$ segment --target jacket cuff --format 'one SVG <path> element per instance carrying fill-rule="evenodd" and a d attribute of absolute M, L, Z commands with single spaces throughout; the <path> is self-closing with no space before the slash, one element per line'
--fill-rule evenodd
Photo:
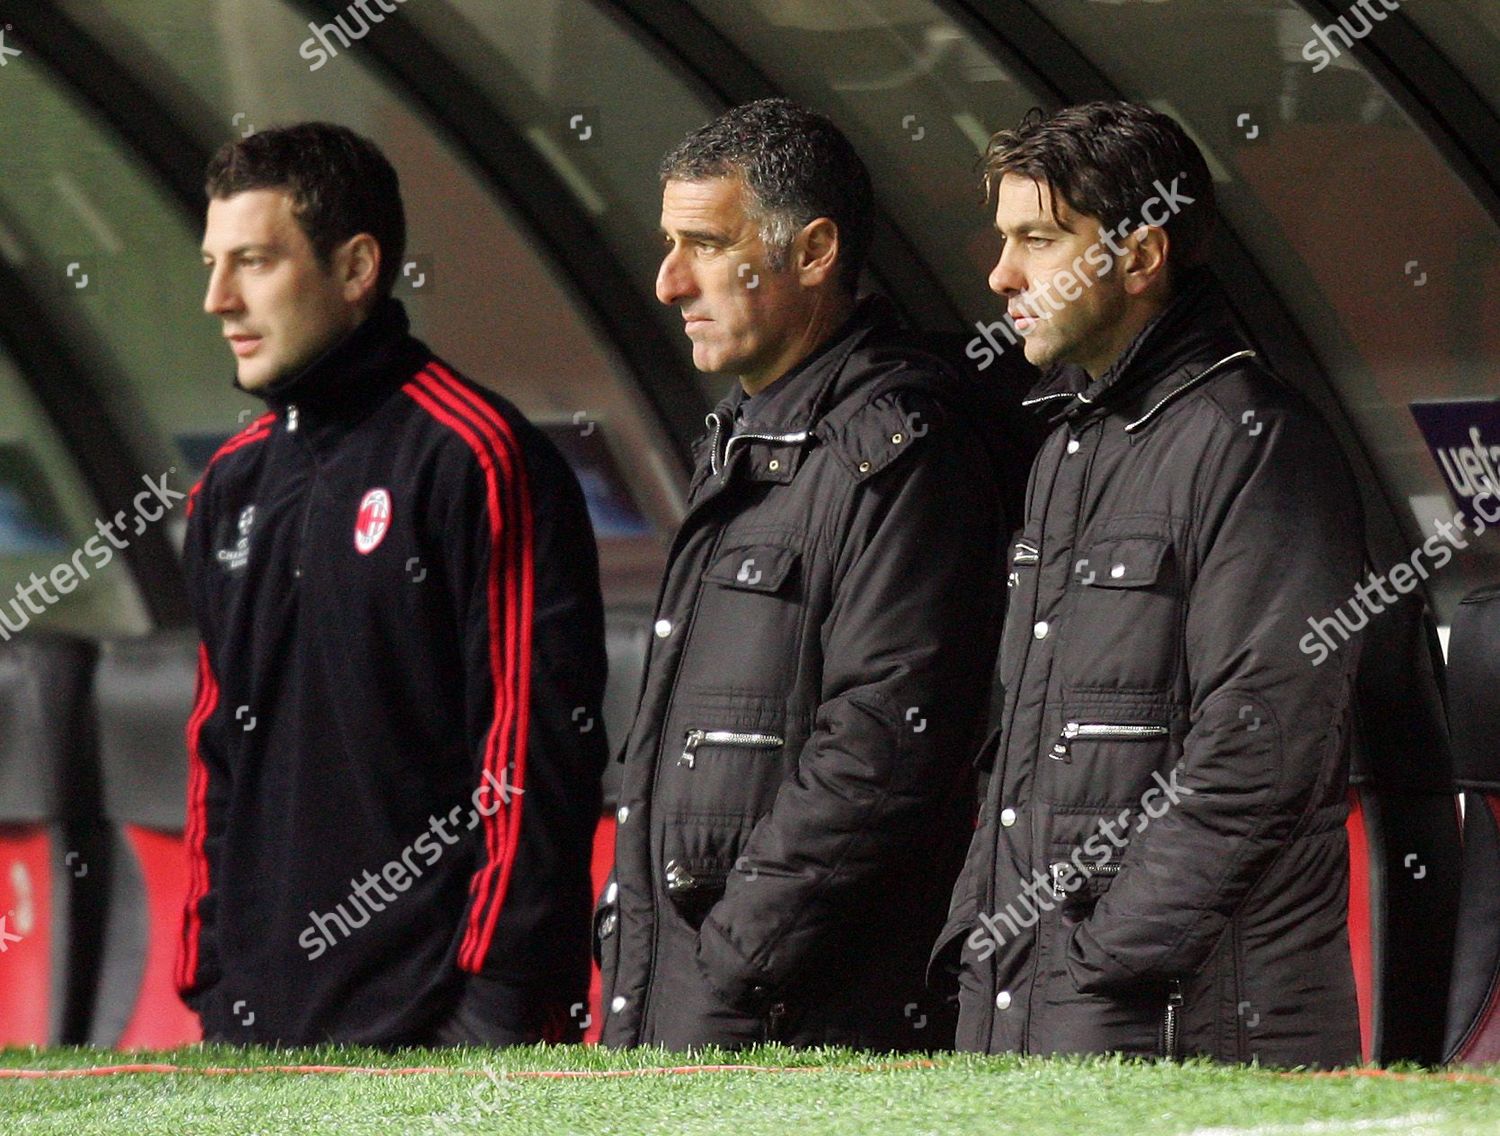
<path fill-rule="evenodd" d="M 696 952 L 697 965 L 705 982 L 718 999 L 731 1009 L 744 1014 L 758 1016 L 764 1014 L 775 999 L 771 978 L 756 969 L 730 942 L 726 934 L 709 918 L 704 921 L 699 933 Z"/>

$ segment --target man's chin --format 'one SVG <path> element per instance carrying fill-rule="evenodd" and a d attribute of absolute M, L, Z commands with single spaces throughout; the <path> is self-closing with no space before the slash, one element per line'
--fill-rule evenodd
<path fill-rule="evenodd" d="M 269 367 L 259 365 L 248 368 L 244 367 L 237 368 L 236 375 L 236 383 L 242 390 L 252 393 L 259 393 L 272 385 L 281 376 L 281 372 Z"/>

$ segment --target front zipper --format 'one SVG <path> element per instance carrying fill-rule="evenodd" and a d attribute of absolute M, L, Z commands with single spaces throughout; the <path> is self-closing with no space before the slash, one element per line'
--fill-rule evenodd
<path fill-rule="evenodd" d="M 694 767 L 696 751 L 701 744 L 729 747 L 759 749 L 780 748 L 785 740 L 775 734 L 692 728 L 687 730 L 683 751 L 678 760 L 679 765 Z"/>
<path fill-rule="evenodd" d="M 1184 1000 L 1181 981 L 1176 978 L 1168 981 L 1168 993 L 1162 1028 L 1162 1044 L 1163 1054 L 1168 1060 L 1181 1061 L 1180 1028 L 1180 1017 Z"/>
<path fill-rule="evenodd" d="M 1158 725 L 1067 722 L 1064 727 L 1059 741 L 1053 745 L 1050 755 L 1053 759 L 1067 763 L 1071 761 L 1070 747 L 1075 740 L 1144 740 L 1167 736 L 1170 732 L 1167 727 Z"/>
<path fill-rule="evenodd" d="M 1050 868 L 1053 896 L 1058 899 L 1065 899 L 1069 893 L 1066 884 L 1065 869 L 1071 869 L 1077 873 L 1079 866 L 1069 861 L 1062 861 L 1051 864 Z M 1086 876 L 1101 876 L 1116 877 L 1122 868 L 1119 862 L 1108 862 L 1101 864 L 1088 866 L 1082 874 Z"/>
<path fill-rule="evenodd" d="M 777 434 L 767 433 L 739 433 L 731 435 L 725 442 L 723 457 L 719 467 L 714 470 L 715 474 L 728 467 L 734 441 L 757 441 L 776 444 L 800 444 L 806 441 L 810 433 L 805 430 Z M 717 432 L 715 438 L 715 448 L 717 443 Z"/>

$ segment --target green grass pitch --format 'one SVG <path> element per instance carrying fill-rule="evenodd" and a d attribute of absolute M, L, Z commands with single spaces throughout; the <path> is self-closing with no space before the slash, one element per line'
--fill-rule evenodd
<path fill-rule="evenodd" d="M 377 1052 L 337 1047 L 282 1052 L 198 1046 L 166 1053 L 121 1055 L 91 1050 L 0 1050 L 0 1133 L 29 1136 L 287 1134 L 294 1136 L 495 1133 L 666 1134 L 731 1133 L 735 1136 L 1022 1134 L 1029 1136 L 1321 1136 L 1386 1133 L 1402 1136 L 1500 1136 L 1500 1069 L 1323 1076 L 1191 1063 L 1182 1066 L 1106 1059 L 1049 1059 L 947 1055 L 927 1060 L 875 1057 L 838 1050 L 793 1051 L 771 1046 L 731 1055 L 710 1051 L 688 1057 L 649 1050 L 618 1053 L 593 1047 L 537 1047 L 516 1049 Z M 177 1065 L 187 1071 L 48 1078 L 14 1077 L 14 1071 L 86 1069 L 120 1063 Z M 720 1063 L 765 1068 L 621 1076 L 635 1070 Z M 350 1073 L 277 1072 L 268 1067 L 292 1065 L 361 1067 Z M 414 1067 L 423 1072 L 379 1074 Z M 590 1073 L 585 1077 L 535 1074 Z"/>

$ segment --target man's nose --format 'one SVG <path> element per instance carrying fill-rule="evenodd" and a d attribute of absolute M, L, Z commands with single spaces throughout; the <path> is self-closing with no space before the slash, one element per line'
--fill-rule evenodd
<path fill-rule="evenodd" d="M 239 309 L 239 298 L 237 293 L 230 285 L 227 272 L 221 268 L 217 267 L 211 270 L 204 298 L 204 311 L 210 315 L 223 315 Z"/>
<path fill-rule="evenodd" d="M 1025 287 L 1025 276 L 1019 270 L 1007 246 L 1001 253 L 987 280 L 988 287 L 994 294 L 1007 297 L 1021 293 Z"/>
<path fill-rule="evenodd" d="M 665 305 L 675 304 L 697 293 L 691 272 L 685 262 L 683 251 L 677 248 L 668 250 L 664 256 L 657 275 L 655 293 L 658 300 Z"/>

